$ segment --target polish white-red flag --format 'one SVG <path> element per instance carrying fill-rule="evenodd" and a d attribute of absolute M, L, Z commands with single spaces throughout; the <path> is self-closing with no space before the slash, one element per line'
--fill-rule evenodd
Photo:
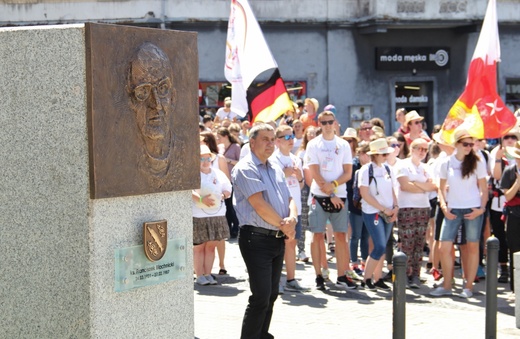
<path fill-rule="evenodd" d="M 441 135 L 443 140 L 451 142 L 454 131 L 459 128 L 463 128 L 476 138 L 500 138 L 516 125 L 516 119 L 511 111 L 507 108 L 497 92 L 497 64 L 500 60 L 500 48 L 495 0 L 489 0 L 481 31 L 469 68 L 465 90 L 451 108 L 442 126 Z"/>

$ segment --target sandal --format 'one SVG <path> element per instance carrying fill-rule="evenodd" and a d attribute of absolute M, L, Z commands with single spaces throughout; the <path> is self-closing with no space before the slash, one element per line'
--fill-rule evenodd
<path fill-rule="evenodd" d="M 220 269 L 218 274 L 221 275 L 227 275 L 227 270 L 223 269 Z"/>

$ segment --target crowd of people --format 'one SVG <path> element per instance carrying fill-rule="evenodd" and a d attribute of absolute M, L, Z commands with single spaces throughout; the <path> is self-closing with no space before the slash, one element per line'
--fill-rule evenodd
<path fill-rule="evenodd" d="M 216 283 L 211 274 L 216 248 L 219 256 L 219 274 L 225 274 L 225 239 L 239 237 L 240 249 L 249 273 L 252 293 L 243 324 L 252 327 L 243 336 L 250 337 L 267 332 L 276 295 L 289 291 L 305 292 L 310 282 L 299 283 L 295 273 L 296 261 L 312 262 L 316 277 L 314 283 L 317 290 L 326 290 L 328 281 L 332 283 L 328 262 L 334 257 L 336 262 L 336 286 L 344 289 L 391 290 L 392 258 L 395 250 L 407 254 L 407 288 L 418 289 L 424 283 L 421 274 L 432 274 L 436 282 L 429 294 L 434 297 L 452 295 L 454 290 L 454 267 L 460 264 L 464 283 L 458 296 L 471 299 L 474 283 L 484 278 L 485 240 L 493 234 L 500 241 L 498 282 L 509 283 L 513 292 L 512 254 L 520 249 L 519 225 L 520 221 L 520 128 L 516 126 L 503 136 L 496 147 L 489 149 L 485 139 L 478 139 L 459 127 L 450 142 L 444 141 L 437 125 L 430 136 L 425 130 L 424 118 L 415 111 L 397 110 L 394 116 L 399 125 L 395 132 L 389 131 L 380 118 L 360 122 L 358 128 L 348 127 L 341 135 L 335 107 L 329 104 L 320 112 L 319 102 L 314 97 L 294 104 L 294 111 L 288 112 L 278 121 L 255 122 L 241 121 L 230 111 L 230 98 L 214 117 L 208 114 L 200 119 L 201 159 L 201 190 L 193 190 L 195 272 L 197 284 L 206 285 Z M 281 266 L 284 261 L 288 278 L 281 280 Z M 309 258 L 305 240 L 306 235 L 311 237 Z M 223 222 L 227 222 L 227 230 L 222 229 Z"/>

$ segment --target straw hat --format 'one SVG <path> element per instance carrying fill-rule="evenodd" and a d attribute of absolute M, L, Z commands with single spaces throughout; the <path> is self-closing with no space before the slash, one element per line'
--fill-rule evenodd
<path fill-rule="evenodd" d="M 409 112 L 405 115 L 405 125 L 408 125 L 411 121 L 418 120 L 424 120 L 424 117 L 420 116 L 417 111 L 414 110 Z"/>
<path fill-rule="evenodd" d="M 352 138 L 353 139 L 357 139 L 357 132 L 355 128 L 352 128 L 350 127 L 346 129 L 342 137 L 344 139 Z"/>
<path fill-rule="evenodd" d="M 508 135 L 513 135 L 517 137 L 517 140 L 520 140 L 520 128 L 517 126 L 514 127 L 503 136 Z"/>
<path fill-rule="evenodd" d="M 372 130 L 376 136 L 381 137 L 379 138 L 384 138 L 385 136 L 384 129 L 379 126 L 374 126 L 373 125 Z"/>
<path fill-rule="evenodd" d="M 393 152 L 395 148 L 389 147 L 388 148 L 388 144 L 385 138 L 381 138 L 373 141 L 369 143 L 370 149 L 369 153 L 368 151 L 367 153 L 368 155 L 381 154 L 388 154 Z"/>
<path fill-rule="evenodd" d="M 470 138 L 474 139 L 474 138 L 467 130 L 463 129 L 459 129 L 455 131 L 453 137 L 453 145 L 457 144 L 457 142 L 461 140 L 466 138 Z"/>
<path fill-rule="evenodd" d="M 441 145 L 453 147 L 453 145 L 449 142 L 444 140 L 442 136 L 442 132 L 436 132 L 438 133 L 434 133 L 432 137 L 434 141 Z"/>
<path fill-rule="evenodd" d="M 319 104 L 318 100 L 314 98 L 306 98 L 305 101 L 306 104 L 309 100 L 312 103 L 315 109 L 315 112 L 318 112 Z"/>
<path fill-rule="evenodd" d="M 216 157 L 216 155 L 210 151 L 209 147 L 206 145 L 200 145 L 200 153 L 201 157 L 203 155 L 209 154 L 211 157 L 211 161 L 213 161 Z"/>
<path fill-rule="evenodd" d="M 512 157 L 520 159 L 520 141 L 517 141 L 514 146 L 509 147 L 506 147 L 506 152 Z"/>

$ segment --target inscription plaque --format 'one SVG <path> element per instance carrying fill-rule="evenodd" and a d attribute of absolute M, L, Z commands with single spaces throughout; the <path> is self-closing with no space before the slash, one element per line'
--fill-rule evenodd
<path fill-rule="evenodd" d="M 163 257 L 159 261 L 151 262 L 146 256 L 141 245 L 117 249 L 115 251 L 115 285 L 114 289 L 117 293 L 141 287 L 154 285 L 174 280 L 182 279 L 186 277 L 186 238 L 180 238 L 178 239 L 169 239 L 167 247 Z"/>

